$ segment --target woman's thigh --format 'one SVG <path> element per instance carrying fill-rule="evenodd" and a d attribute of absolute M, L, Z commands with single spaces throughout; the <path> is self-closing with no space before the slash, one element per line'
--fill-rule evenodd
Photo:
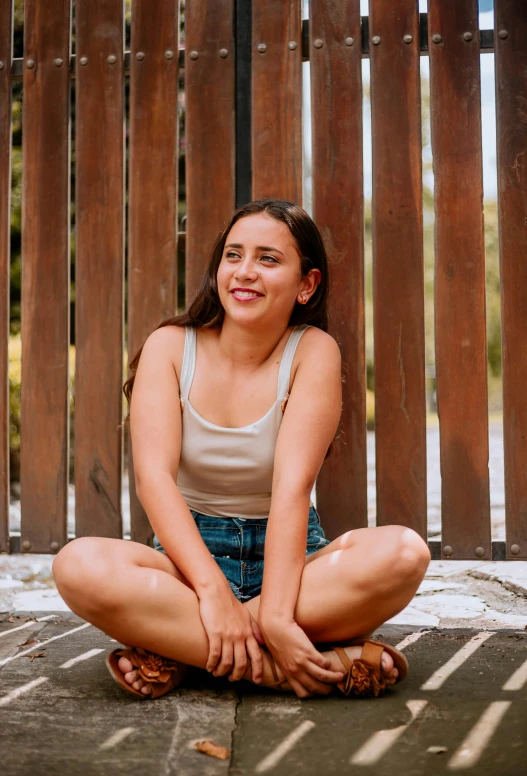
<path fill-rule="evenodd" d="M 386 526 L 373 528 L 357 529 L 345 533 L 320 550 L 307 557 L 302 575 L 294 618 L 306 631 L 312 640 L 324 641 L 348 638 L 370 632 L 405 607 L 413 597 L 426 571 L 430 557 L 427 545 L 413 530 L 399 526 Z M 259 595 L 245 604 L 257 619 L 260 599 Z"/>
<path fill-rule="evenodd" d="M 104 595 L 107 588 L 110 595 L 115 574 L 124 573 L 132 565 L 163 571 L 190 587 L 190 584 L 166 554 L 140 543 L 128 540 L 99 537 L 81 537 L 71 541 L 61 549 L 53 561 L 52 572 L 59 591 L 63 588 L 68 589 L 71 593 L 89 590 L 91 598 L 97 593 Z"/>

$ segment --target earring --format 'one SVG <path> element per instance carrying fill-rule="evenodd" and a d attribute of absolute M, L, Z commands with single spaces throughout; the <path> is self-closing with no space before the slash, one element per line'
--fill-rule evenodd
<path fill-rule="evenodd" d="M 301 303 L 304 304 L 306 304 L 308 300 L 307 298 L 303 296 L 302 299 Z"/>

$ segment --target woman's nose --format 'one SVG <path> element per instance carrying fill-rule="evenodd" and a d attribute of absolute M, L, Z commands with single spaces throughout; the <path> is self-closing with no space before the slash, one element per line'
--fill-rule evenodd
<path fill-rule="evenodd" d="M 235 276 L 241 278 L 257 278 L 257 273 L 255 263 L 248 257 L 241 262 L 237 265 Z"/>

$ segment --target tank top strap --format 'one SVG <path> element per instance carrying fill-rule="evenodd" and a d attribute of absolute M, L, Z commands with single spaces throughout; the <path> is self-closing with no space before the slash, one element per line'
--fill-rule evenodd
<path fill-rule="evenodd" d="M 188 399 L 188 397 L 194 374 L 196 361 L 196 350 L 197 344 L 196 327 L 186 325 L 185 328 L 185 340 L 180 382 L 180 394 L 183 399 Z"/>
<path fill-rule="evenodd" d="M 277 399 L 283 399 L 289 396 L 289 388 L 292 364 L 299 340 L 304 332 L 310 326 L 305 323 L 294 328 L 286 344 L 282 357 L 279 370 L 278 383 Z"/>

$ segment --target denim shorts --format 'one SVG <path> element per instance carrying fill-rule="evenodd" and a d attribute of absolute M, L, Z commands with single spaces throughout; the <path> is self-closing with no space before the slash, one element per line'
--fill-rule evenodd
<path fill-rule="evenodd" d="M 224 517 L 213 517 L 191 510 L 193 516 L 203 540 L 227 579 L 234 594 L 240 601 L 245 602 L 260 594 L 263 578 L 264 556 L 264 547 L 267 523 L 267 519 L 247 519 Z M 306 556 L 328 545 L 331 541 L 326 538 L 315 508 L 311 505 L 309 513 Z M 156 535 L 152 538 L 154 549 L 165 552 Z"/>

